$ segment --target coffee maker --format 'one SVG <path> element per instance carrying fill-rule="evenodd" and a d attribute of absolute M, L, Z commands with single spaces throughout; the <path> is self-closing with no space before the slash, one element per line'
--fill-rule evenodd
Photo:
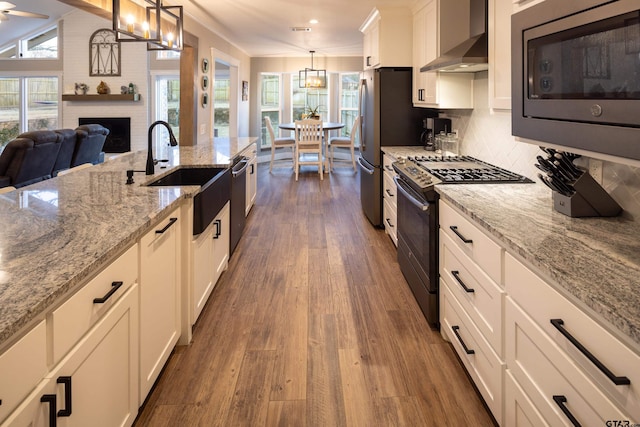
<path fill-rule="evenodd" d="M 451 132 L 451 119 L 435 117 L 433 118 L 423 118 L 423 130 L 421 134 L 421 142 L 425 150 L 430 151 L 435 151 L 437 148 L 435 144 L 435 136 L 443 132 L 446 134 Z"/>

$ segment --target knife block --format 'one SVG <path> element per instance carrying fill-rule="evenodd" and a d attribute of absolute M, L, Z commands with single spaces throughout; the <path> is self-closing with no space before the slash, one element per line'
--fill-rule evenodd
<path fill-rule="evenodd" d="M 555 210 L 565 215 L 572 217 L 611 217 L 619 215 L 623 209 L 618 204 L 593 178 L 588 172 L 584 172 L 572 185 L 576 192 L 571 196 L 566 196 L 553 191 L 553 204 Z"/>

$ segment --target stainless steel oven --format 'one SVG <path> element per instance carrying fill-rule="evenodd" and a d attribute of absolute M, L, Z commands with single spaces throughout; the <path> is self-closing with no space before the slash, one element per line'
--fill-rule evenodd
<path fill-rule="evenodd" d="M 397 257 L 400 268 L 426 319 L 433 327 L 439 327 L 438 288 L 439 290 L 438 253 L 439 238 L 438 195 L 434 186 L 438 184 L 503 183 L 532 183 L 530 179 L 469 156 L 415 156 L 393 163 L 393 168 L 398 174 L 394 179 L 397 186 L 397 219 L 398 235 Z"/>
<path fill-rule="evenodd" d="M 438 267 L 437 263 L 438 227 L 438 220 L 437 193 L 431 191 L 429 195 L 432 200 L 428 200 L 425 194 L 414 190 L 405 179 L 396 176 L 397 194 L 398 250 L 398 261 L 401 269 L 425 317 L 430 324 L 438 325 Z"/>
<path fill-rule="evenodd" d="M 636 0 L 547 0 L 512 16 L 512 78 L 513 92 L 512 127 L 514 135 L 574 148 L 640 160 L 640 121 L 637 113 L 640 109 L 640 2 Z"/>

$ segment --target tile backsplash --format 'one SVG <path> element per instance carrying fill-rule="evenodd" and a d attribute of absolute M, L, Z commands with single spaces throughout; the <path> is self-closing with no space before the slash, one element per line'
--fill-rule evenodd
<path fill-rule="evenodd" d="M 452 119 L 452 129 L 458 130 L 460 139 L 460 152 L 491 163 L 526 176 L 537 181 L 538 169 L 533 165 L 537 162 L 535 156 L 543 154 L 538 146 L 517 141 L 511 134 L 511 118 L 510 111 L 497 111 L 491 112 L 488 107 L 488 81 L 487 72 L 477 73 L 474 82 L 474 110 L 448 110 L 440 116 Z M 625 216 L 631 218 L 640 218 L 640 168 L 612 162 L 603 161 L 603 186 L 619 204 L 623 207 Z M 583 164 L 588 164 L 588 159 L 582 159 Z"/>

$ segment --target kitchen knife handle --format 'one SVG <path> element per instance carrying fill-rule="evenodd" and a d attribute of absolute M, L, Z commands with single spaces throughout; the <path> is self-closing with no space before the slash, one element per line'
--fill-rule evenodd
<path fill-rule="evenodd" d="M 630 381 L 628 377 L 624 376 L 617 376 L 615 375 L 574 337 L 563 327 L 564 323 L 563 319 L 550 319 L 551 324 L 564 336 L 586 357 L 602 372 L 616 385 L 629 385 Z"/>
<path fill-rule="evenodd" d="M 462 346 L 467 355 L 471 355 L 476 353 L 473 349 L 469 349 L 464 342 L 461 337 L 458 331 L 461 328 L 458 326 L 452 326 L 452 329 L 458 340 Z"/>
<path fill-rule="evenodd" d="M 581 424 L 579 422 L 565 405 L 567 401 L 566 397 L 562 395 L 554 395 L 553 398 L 554 401 L 559 407 L 564 414 L 571 422 L 575 427 L 581 427 Z"/>
<path fill-rule="evenodd" d="M 473 293 L 476 291 L 472 288 L 467 287 L 465 283 L 463 282 L 459 276 L 459 271 L 455 270 L 453 271 L 451 271 L 451 273 L 456 280 L 467 293 Z"/>
<path fill-rule="evenodd" d="M 458 227 L 456 226 L 450 226 L 449 228 L 466 244 L 474 243 L 472 239 L 468 239 L 461 234 L 458 230 Z"/>

